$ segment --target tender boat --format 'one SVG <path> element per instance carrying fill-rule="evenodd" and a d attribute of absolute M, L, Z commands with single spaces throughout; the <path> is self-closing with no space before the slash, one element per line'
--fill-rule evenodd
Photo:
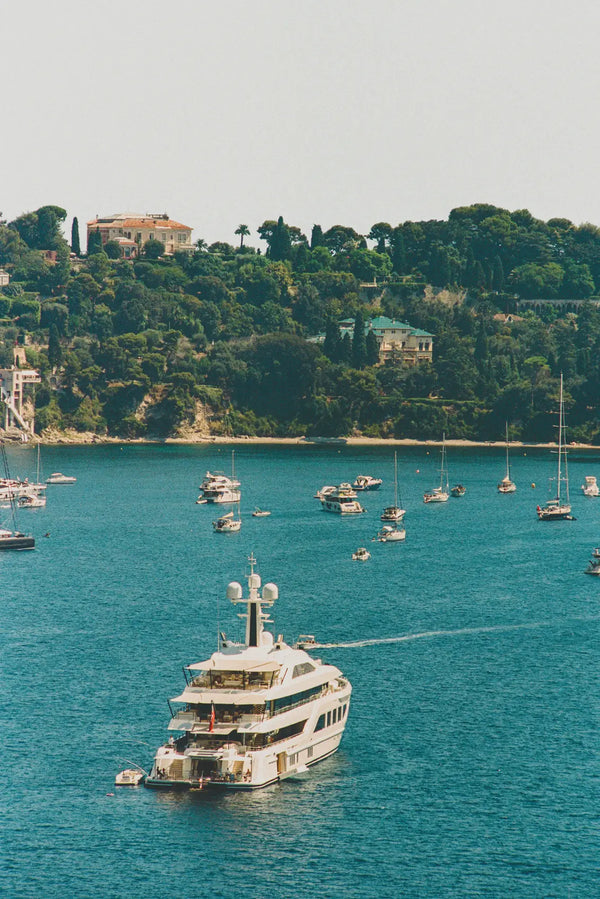
<path fill-rule="evenodd" d="M 332 492 L 321 497 L 322 508 L 326 511 L 341 514 L 360 514 L 366 511 L 357 499 L 355 491 L 351 488 L 349 484 L 342 484 Z"/>
<path fill-rule="evenodd" d="M 77 481 L 76 477 L 70 476 L 65 475 L 59 472 L 56 472 L 46 479 L 46 484 L 57 485 L 66 485 L 73 484 Z"/>
<path fill-rule="evenodd" d="M 443 434 L 441 453 L 440 486 L 435 488 L 431 491 L 424 494 L 424 503 L 436 503 L 447 502 L 449 498 L 449 489 L 448 474 L 446 464 L 445 434 Z"/>
<path fill-rule="evenodd" d="M 253 512 L 252 515 L 254 517 L 267 517 L 271 515 L 271 512 L 267 510 L 263 510 L 257 507 Z"/>
<path fill-rule="evenodd" d="M 244 603 L 246 624 L 244 643 L 234 643 L 221 636 L 220 648 L 209 659 L 186 666 L 186 688 L 170 702 L 180 707 L 174 709 L 169 728 L 175 735 L 157 750 L 151 771 L 145 782 L 146 787 L 160 789 L 250 790 L 260 788 L 306 771 L 309 767 L 333 754 L 338 748 L 346 725 L 351 695 L 351 685 L 338 668 L 312 658 L 301 648 L 288 646 L 281 635 L 276 638 L 263 625 L 270 620 L 267 612 L 278 598 L 278 588 L 269 582 L 261 589 L 261 578 L 255 571 L 256 559 L 249 556 L 248 595 L 244 599 L 241 583 L 229 583 L 226 596 L 236 605 Z"/>
<path fill-rule="evenodd" d="M 318 645 L 314 635 L 304 634 L 299 635 L 297 642 L 294 645 L 295 648 L 304 649 L 304 650 L 317 647 Z"/>
<path fill-rule="evenodd" d="M 588 566 L 585 570 L 585 573 L 596 576 L 600 576 L 600 559 L 592 557 L 592 558 L 588 564 Z"/>
<path fill-rule="evenodd" d="M 366 561 L 371 558 L 371 553 L 364 547 L 359 547 L 352 555 L 352 560 L 359 561 Z"/>
<path fill-rule="evenodd" d="M 379 530 L 376 538 L 378 542 L 397 542 L 404 541 L 406 537 L 406 531 L 404 527 L 399 528 L 395 525 L 385 525 Z"/>
<path fill-rule="evenodd" d="M 385 508 L 381 516 L 381 520 L 386 522 L 390 521 L 394 522 L 401 521 L 406 513 L 405 511 L 400 505 L 398 498 L 397 462 L 397 453 L 395 450 L 394 455 L 394 504 Z"/>
<path fill-rule="evenodd" d="M 459 484 L 452 487 L 450 493 L 451 491 L 451 496 L 456 497 L 461 497 L 465 495 L 466 491 L 466 486 Z"/>
<path fill-rule="evenodd" d="M 137 768 L 127 768 L 118 773 L 115 778 L 115 786 L 138 786 L 145 780 L 146 774 L 143 769 Z"/>
<path fill-rule="evenodd" d="M 352 485 L 352 489 L 359 491 L 372 491 L 377 490 L 381 487 L 382 479 L 373 477 L 368 475 L 358 475 Z"/>
<path fill-rule="evenodd" d="M 506 473 L 504 478 L 497 485 L 498 492 L 505 494 L 513 493 L 517 490 L 516 485 L 511 479 L 510 473 L 509 456 L 508 422 L 505 423 L 506 435 Z"/>
<path fill-rule="evenodd" d="M 563 390 L 563 375 L 561 371 L 560 382 L 559 406 L 558 445 L 558 456 L 556 484 L 556 496 L 546 502 L 543 507 L 538 505 L 536 510 L 539 521 L 573 520 L 569 495 L 568 467 L 566 446 L 564 441 L 565 433 Z M 561 495 L 561 485 L 565 483 L 565 499 Z"/>
<path fill-rule="evenodd" d="M 592 497 L 596 497 L 600 495 L 600 488 L 598 487 L 597 480 L 595 476 L 585 476 L 585 483 L 586 484 L 582 485 L 582 490 L 585 496 Z"/>

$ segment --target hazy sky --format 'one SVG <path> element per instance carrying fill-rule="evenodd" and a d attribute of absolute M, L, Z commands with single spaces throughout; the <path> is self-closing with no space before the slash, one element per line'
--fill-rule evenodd
<path fill-rule="evenodd" d="M 164 212 L 194 228 L 194 239 L 237 241 L 232 232 L 243 222 L 254 232 L 249 242 L 261 246 L 255 230 L 264 220 L 281 216 L 310 235 L 311 225 L 345 224 L 365 234 L 374 222 L 446 218 L 452 207 L 485 201 L 511 209 L 527 208 L 538 218 L 563 217 L 600 224 L 597 172 L 600 165 L 600 65 L 599 61 L 600 5 L 596 2 L 445 0 L 237 0 L 124 3 L 59 0 L 42 5 L 3 0 L 0 18 L 0 41 L 3 88 L 0 109 L 0 209 L 8 219 L 50 202 L 68 209 L 67 232 L 75 214 L 82 226 L 87 219 L 120 211 Z"/>

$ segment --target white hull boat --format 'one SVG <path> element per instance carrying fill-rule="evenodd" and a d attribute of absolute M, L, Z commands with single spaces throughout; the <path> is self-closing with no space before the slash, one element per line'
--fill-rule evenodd
<path fill-rule="evenodd" d="M 429 492 L 424 493 L 424 503 L 440 503 L 449 501 L 450 492 L 446 462 L 445 435 L 444 433 L 442 443 L 441 454 L 440 485 Z"/>
<path fill-rule="evenodd" d="M 556 482 L 556 496 L 546 502 L 543 507 L 538 505 L 536 510 L 539 521 L 575 520 L 571 512 L 571 506 L 569 498 L 569 487 L 567 454 L 565 442 L 564 402 L 563 397 L 563 375 L 561 371 L 560 382 L 559 406 L 558 445 L 558 462 Z M 563 482 L 565 486 L 565 495 L 563 500 L 562 491 Z"/>
<path fill-rule="evenodd" d="M 339 669 L 312 658 L 302 649 L 286 645 L 281 635 L 276 639 L 263 626 L 270 620 L 267 611 L 279 597 L 275 584 L 265 584 L 260 593 L 261 579 L 254 569 L 255 559 L 251 556 L 246 599 L 239 583 L 228 584 L 227 596 L 233 603 L 245 605 L 246 632 L 244 644 L 233 643 L 221 635 L 221 648 L 205 661 L 186 667 L 186 687 L 172 702 L 176 706 L 168 728 L 174 735 L 157 750 L 151 771 L 145 782 L 146 787 L 157 789 L 230 790 L 254 790 L 305 773 L 311 766 L 333 754 L 338 748 L 346 725 L 351 695 L 351 685 Z"/>
<path fill-rule="evenodd" d="M 505 441 L 506 445 L 506 473 L 504 478 L 498 483 L 497 488 L 498 492 L 505 494 L 514 493 L 516 490 L 516 484 L 511 480 L 509 458 L 508 422 L 507 421 L 505 426 L 506 430 L 506 437 Z"/>
<path fill-rule="evenodd" d="M 600 495 L 600 488 L 598 487 L 597 480 L 595 476 L 585 476 L 585 483 L 582 487 L 583 495 L 590 497 L 596 497 Z"/>

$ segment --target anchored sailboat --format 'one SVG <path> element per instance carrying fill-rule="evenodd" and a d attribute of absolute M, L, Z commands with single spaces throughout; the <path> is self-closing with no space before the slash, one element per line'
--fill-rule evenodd
<path fill-rule="evenodd" d="M 506 474 L 502 481 L 498 483 L 498 492 L 508 494 L 516 491 L 516 485 L 512 480 L 510 475 L 509 452 L 508 425 L 506 421 Z"/>
<path fill-rule="evenodd" d="M 569 488 L 567 454 L 565 443 L 565 431 L 563 389 L 563 375 L 561 371 L 560 382 L 558 440 L 558 456 L 556 486 L 556 496 L 546 502 L 543 507 L 537 506 L 538 519 L 542 521 L 553 520 L 574 520 L 571 514 L 571 508 L 569 496 Z M 565 487 L 563 500 L 561 486 L 564 482 Z"/>
<path fill-rule="evenodd" d="M 398 494 L 397 463 L 397 453 L 395 450 L 394 455 L 394 504 L 385 508 L 381 516 L 381 521 L 394 521 L 394 522 L 402 520 L 406 513 L 399 503 Z"/>
<path fill-rule="evenodd" d="M 213 522 L 213 527 L 216 533 L 233 533 L 239 531 L 242 523 L 240 509 L 240 494 L 238 491 L 237 496 L 237 501 L 233 503 L 229 512 L 221 516 Z M 235 477 L 235 468 L 234 459 L 235 451 L 232 451 L 232 470 L 231 481 L 233 484 L 237 483 Z M 237 507 L 237 517 L 234 517 L 234 507 Z"/>
<path fill-rule="evenodd" d="M 448 474 L 446 462 L 445 435 L 444 432 L 442 442 L 441 457 L 440 480 L 440 486 L 435 488 L 431 491 L 424 494 L 424 502 L 429 503 L 433 502 L 438 503 L 449 501 L 449 487 Z"/>

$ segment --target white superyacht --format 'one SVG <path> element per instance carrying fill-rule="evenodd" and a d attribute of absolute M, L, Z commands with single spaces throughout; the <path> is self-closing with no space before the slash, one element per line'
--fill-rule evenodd
<path fill-rule="evenodd" d="M 270 619 L 264 609 L 271 608 L 278 596 L 278 588 L 269 582 L 261 589 L 261 578 L 255 571 L 256 559 L 249 556 L 248 596 L 244 598 L 241 584 L 234 582 L 227 586 L 227 597 L 235 604 L 245 604 L 246 631 L 244 644 L 233 643 L 221 635 L 220 649 L 207 660 L 190 665 L 186 670 L 187 688 L 171 702 L 182 705 L 174 712 L 168 728 L 178 734 L 157 750 L 151 772 L 145 782 L 146 787 L 168 789 L 218 789 L 249 790 L 263 787 L 302 772 L 337 751 L 346 724 L 352 687 L 338 668 L 312 658 L 302 648 L 290 646 L 263 628 Z"/>

